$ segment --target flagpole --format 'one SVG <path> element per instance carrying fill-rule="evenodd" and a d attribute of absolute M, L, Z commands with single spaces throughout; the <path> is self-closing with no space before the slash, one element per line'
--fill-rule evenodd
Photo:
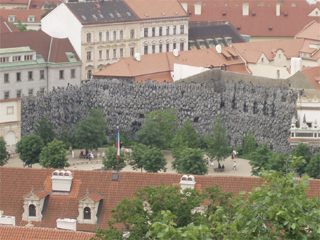
<path fill-rule="evenodd" d="M 119 131 L 119 126 L 117 126 L 117 131 L 118 129 L 117 134 L 118 145 L 117 148 L 117 153 L 118 155 L 118 150 L 120 147 L 120 139 L 118 138 L 120 138 L 119 134 L 120 136 Z M 117 158 L 117 172 L 119 172 L 119 164 L 120 152 L 119 154 L 119 158 Z"/>

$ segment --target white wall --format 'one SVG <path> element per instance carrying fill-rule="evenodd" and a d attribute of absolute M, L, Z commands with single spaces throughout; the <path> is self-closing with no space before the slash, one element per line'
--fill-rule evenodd
<path fill-rule="evenodd" d="M 78 19 L 77 19 L 64 3 L 63 3 L 53 10 L 41 20 L 42 30 L 48 34 L 53 37 L 60 38 L 64 38 L 68 37 L 75 50 L 81 59 L 81 32 L 82 26 Z"/>
<path fill-rule="evenodd" d="M 261 64 L 248 64 L 248 67 L 252 73 L 252 75 L 257 76 L 272 78 L 278 79 L 277 71 L 279 70 L 280 74 L 279 80 L 280 79 L 288 79 L 286 78 L 290 77 L 290 73 L 288 71 L 286 67 L 281 67 L 269 65 Z"/>
<path fill-rule="evenodd" d="M 174 70 L 175 71 L 171 72 L 171 75 L 174 81 L 175 81 L 201 73 L 206 71 L 211 70 L 206 68 L 200 67 L 195 67 L 186 65 L 178 64 L 174 63 Z"/>

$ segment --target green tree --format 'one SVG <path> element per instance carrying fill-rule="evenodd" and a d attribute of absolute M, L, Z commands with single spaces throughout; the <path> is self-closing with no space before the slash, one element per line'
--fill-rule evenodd
<path fill-rule="evenodd" d="M 252 167 L 252 172 L 251 170 L 252 175 L 258 175 L 264 170 L 268 169 L 268 164 L 269 158 L 272 153 L 272 151 L 268 148 L 267 144 L 262 144 L 264 145 L 259 145 L 257 149 L 253 152 L 251 154 L 251 158 L 249 162 L 249 163 Z"/>
<path fill-rule="evenodd" d="M 143 162 L 142 158 L 143 154 L 147 151 L 148 147 L 145 145 L 140 143 L 136 143 L 133 147 L 133 151 L 129 154 L 127 160 L 128 160 L 128 164 L 131 165 L 134 170 L 140 169 L 142 173 L 143 166 Z"/>
<path fill-rule="evenodd" d="M 54 140 L 48 143 L 48 145 L 43 148 L 41 154 L 40 153 L 39 163 L 42 167 L 47 168 L 62 168 L 70 166 L 68 162 L 67 156 L 67 152 L 64 147 L 64 143 L 63 142 L 56 139 L 54 139 Z"/>
<path fill-rule="evenodd" d="M 312 156 L 309 163 L 306 167 L 305 169 L 307 174 L 311 177 L 313 178 L 320 179 L 320 153 L 317 153 Z"/>
<path fill-rule="evenodd" d="M 41 15 L 41 19 L 43 18 L 56 7 L 56 3 L 55 5 L 54 1 L 49 2 L 51 3 L 44 3 L 44 8 L 46 11 L 45 13 Z"/>
<path fill-rule="evenodd" d="M 260 177 L 262 181 L 267 183 L 255 188 L 247 194 L 246 198 L 242 196 L 237 199 L 235 205 L 237 212 L 232 222 L 232 226 L 229 235 L 226 239 L 300 239 L 320 239 L 320 201 L 316 198 L 310 199 L 305 192 L 309 185 L 308 177 L 303 177 L 302 181 L 298 181 L 294 179 L 294 174 L 290 173 L 287 177 L 280 173 L 266 171 Z M 240 192 L 242 195 L 246 192 Z"/>
<path fill-rule="evenodd" d="M 40 136 L 45 146 L 55 138 L 55 135 L 54 128 L 51 122 L 47 120 L 47 118 L 42 116 L 35 124 L 35 131 L 34 129 L 35 135 L 36 135 Z"/>
<path fill-rule="evenodd" d="M 265 170 L 272 170 L 285 173 L 287 172 L 287 168 L 288 166 L 286 160 L 287 162 L 288 157 L 283 153 L 275 153 L 270 151 L 270 153 L 268 156 L 268 161 L 266 165 L 265 166 Z"/>
<path fill-rule="evenodd" d="M 166 159 L 165 159 L 163 154 L 160 149 L 153 147 L 153 148 L 146 149 L 148 150 L 142 155 L 142 160 L 143 168 L 148 172 L 155 172 L 162 171 L 160 170 L 166 171 L 166 167 L 165 167 L 167 163 Z"/>
<path fill-rule="evenodd" d="M 156 110 L 149 113 L 146 113 L 147 119 L 146 121 L 151 121 L 157 123 L 159 127 L 159 129 L 163 134 L 163 136 L 165 140 L 165 149 L 167 149 L 171 146 L 172 140 L 175 134 L 175 132 L 177 128 L 177 121 L 178 117 L 174 114 L 176 111 L 176 109 L 170 108 L 162 110 Z"/>
<path fill-rule="evenodd" d="M 20 159 L 28 165 L 31 165 L 39 162 L 39 157 L 41 152 L 44 145 L 42 140 L 40 136 L 34 135 L 26 135 L 22 137 L 22 138 L 16 145 L 16 152 L 21 154 L 20 155 Z"/>
<path fill-rule="evenodd" d="M 68 130 L 66 127 L 62 133 L 61 138 L 61 142 L 62 140 L 65 149 L 68 150 L 69 150 L 69 147 L 72 146 L 71 140 L 71 136 L 69 135 Z"/>
<path fill-rule="evenodd" d="M 206 160 L 204 158 L 204 154 L 202 150 L 201 149 L 184 148 L 181 152 L 178 159 L 175 159 L 172 163 L 173 168 L 177 170 L 180 173 L 203 175 L 208 173 L 208 168 L 206 164 Z"/>
<path fill-rule="evenodd" d="M 2 138 L 4 137 L 0 137 L 0 166 L 2 166 L 6 164 L 8 160 L 8 157 L 7 159 L 8 154 L 6 150 L 6 143 L 4 139 Z"/>
<path fill-rule="evenodd" d="M 73 137 L 74 145 L 79 148 L 88 150 L 97 149 L 102 145 L 106 138 L 106 132 L 108 131 L 108 127 L 105 120 L 102 110 L 98 109 L 93 109 L 85 119 L 77 123 L 75 129 L 73 133 Z"/>
<path fill-rule="evenodd" d="M 221 118 L 219 115 L 216 122 L 213 126 L 213 130 L 211 134 L 211 136 L 207 136 L 206 138 L 207 146 L 208 146 L 207 153 L 208 157 L 216 159 L 219 162 L 225 160 L 229 155 L 229 143 L 228 145 L 229 138 L 226 127 L 221 124 Z"/>
<path fill-rule="evenodd" d="M 150 121 L 146 121 L 142 126 L 142 128 L 137 132 L 136 133 L 136 141 L 143 144 L 148 146 L 160 148 L 164 147 L 165 143 L 165 140 L 163 136 L 163 132 L 161 132 L 159 126 L 156 122 Z"/>
<path fill-rule="evenodd" d="M 245 154 L 249 154 L 255 151 L 257 147 L 257 145 L 254 135 L 254 131 L 251 131 L 249 135 L 247 133 L 244 139 L 244 152 Z"/>
<path fill-rule="evenodd" d="M 119 160 L 119 171 L 123 169 L 126 165 L 125 161 L 126 159 L 126 158 L 123 151 L 120 151 L 120 156 L 118 160 L 117 156 L 117 148 L 115 147 L 109 147 L 105 152 L 105 157 L 103 157 L 102 161 L 105 169 L 108 170 L 117 170 L 118 168 L 118 162 Z"/>
<path fill-rule="evenodd" d="M 19 19 L 17 24 L 13 24 L 16 28 L 22 32 L 23 31 L 28 31 L 27 26 L 26 24 L 22 24 L 22 23 Z"/>
<path fill-rule="evenodd" d="M 306 166 L 309 164 L 311 156 L 310 151 L 310 150 L 309 146 L 303 143 L 301 143 L 296 146 L 296 147 L 291 150 L 291 153 L 292 155 L 297 157 L 302 156 L 305 161 L 305 164 L 301 164 L 297 170 L 298 174 L 302 175 L 303 174 L 306 172 Z"/>

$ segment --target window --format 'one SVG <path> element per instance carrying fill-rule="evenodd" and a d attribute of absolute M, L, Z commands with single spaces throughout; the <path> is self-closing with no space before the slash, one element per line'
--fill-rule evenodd
<path fill-rule="evenodd" d="M 6 73 L 4 75 L 4 83 L 9 83 L 9 75 L 10 74 Z"/>
<path fill-rule="evenodd" d="M 277 70 L 277 78 L 280 78 L 280 70 Z"/>
<path fill-rule="evenodd" d="M 135 48 L 133 47 L 131 48 L 130 49 L 130 56 L 133 57 L 135 53 Z"/>
<path fill-rule="evenodd" d="M 64 79 L 64 70 L 60 70 L 59 73 L 59 79 Z"/>
<path fill-rule="evenodd" d="M 130 31 L 130 38 L 133 39 L 134 39 L 135 31 L 136 30 L 132 29 Z"/>
<path fill-rule="evenodd" d="M 166 35 L 170 35 L 169 34 L 170 29 L 168 25 L 166 28 Z"/>
<path fill-rule="evenodd" d="M 9 15 L 8 20 L 10 22 L 15 22 L 15 17 L 17 16 L 13 15 Z"/>
<path fill-rule="evenodd" d="M 116 49 L 113 49 L 113 58 L 117 58 L 117 53 Z"/>
<path fill-rule="evenodd" d="M 17 90 L 16 92 L 16 96 L 17 98 L 21 98 L 21 90 Z"/>
<path fill-rule="evenodd" d="M 106 59 L 110 59 L 109 52 L 111 51 L 107 50 L 106 51 Z"/>
<path fill-rule="evenodd" d="M 13 62 L 20 61 L 21 61 L 21 56 L 13 56 L 12 60 Z"/>
<path fill-rule="evenodd" d="M 76 77 L 75 74 L 75 69 L 71 69 L 71 78 L 75 78 Z"/>
<path fill-rule="evenodd" d="M 159 47 L 159 51 L 161 54 L 162 50 L 162 44 L 160 44 Z"/>
<path fill-rule="evenodd" d="M 91 78 L 92 72 L 93 71 L 89 70 L 87 72 L 87 79 L 90 80 Z"/>
<path fill-rule="evenodd" d="M 155 37 L 155 27 L 152 27 L 152 36 Z"/>
<path fill-rule="evenodd" d="M 120 58 L 123 58 L 124 54 L 123 48 L 120 48 Z"/>
<path fill-rule="evenodd" d="M 8 99 L 9 97 L 9 91 L 5 91 L 4 94 L 4 99 Z"/>
<path fill-rule="evenodd" d="M 0 59 L 1 63 L 8 62 L 9 62 L 9 57 L 1 57 Z"/>
<path fill-rule="evenodd" d="M 148 46 L 144 46 L 144 54 L 148 54 Z"/>
<path fill-rule="evenodd" d="M 28 95 L 31 96 L 33 95 L 33 89 L 29 89 L 28 91 Z"/>
<path fill-rule="evenodd" d="M 88 51 L 87 54 L 87 61 L 90 61 L 91 59 L 91 51 Z"/>
<path fill-rule="evenodd" d="M 36 209 L 35 205 L 31 204 L 29 206 L 29 217 L 36 217 Z"/>
<path fill-rule="evenodd" d="M 91 41 L 91 33 L 87 33 L 87 42 L 90 43 Z"/>
<path fill-rule="evenodd" d="M 45 90 L 45 88 L 40 88 L 40 95 L 42 95 L 43 97 Z"/>
<path fill-rule="evenodd" d="M 28 78 L 29 82 L 31 80 L 33 80 L 33 72 L 32 71 L 28 71 Z"/>
<path fill-rule="evenodd" d="M 109 42 L 109 31 L 107 31 L 106 34 L 106 41 Z"/>
<path fill-rule="evenodd" d="M 184 25 L 180 25 L 180 34 L 184 34 Z"/>
<path fill-rule="evenodd" d="M 89 207 L 85 207 L 84 210 L 84 215 L 83 213 L 84 219 L 90 220 L 91 218 L 91 209 Z"/>
<path fill-rule="evenodd" d="M 99 50 L 99 60 L 102 60 L 102 50 Z"/>
<path fill-rule="evenodd" d="M 40 79 L 44 79 L 44 70 L 40 70 Z"/>
<path fill-rule="evenodd" d="M 28 22 L 34 22 L 35 20 L 35 16 L 33 15 L 29 15 L 28 18 Z"/>
<path fill-rule="evenodd" d="M 17 72 L 16 75 L 16 81 L 19 82 L 21 81 L 21 72 Z"/>
<path fill-rule="evenodd" d="M 155 45 L 152 45 L 152 53 L 155 53 Z"/>
<path fill-rule="evenodd" d="M 166 44 L 166 52 L 169 52 L 169 44 Z"/>
<path fill-rule="evenodd" d="M 99 32 L 99 41 L 102 42 L 102 32 Z"/>
<path fill-rule="evenodd" d="M 159 36 L 162 36 L 162 27 L 159 27 Z"/>
<path fill-rule="evenodd" d="M 148 28 L 144 28 L 144 37 L 148 37 Z"/>
<path fill-rule="evenodd" d="M 25 61 L 32 60 L 33 60 L 33 55 L 25 55 L 24 58 Z"/>
<path fill-rule="evenodd" d="M 184 43 L 180 43 L 180 51 L 184 51 Z"/>
<path fill-rule="evenodd" d="M 173 43 L 173 49 L 176 49 L 176 43 Z"/>
<path fill-rule="evenodd" d="M 113 39 L 115 42 L 116 38 L 116 31 L 113 31 Z"/>
<path fill-rule="evenodd" d="M 120 32 L 120 40 L 123 40 L 124 34 L 122 29 Z"/>
<path fill-rule="evenodd" d="M 176 35 L 176 26 L 173 26 L 173 35 Z"/>

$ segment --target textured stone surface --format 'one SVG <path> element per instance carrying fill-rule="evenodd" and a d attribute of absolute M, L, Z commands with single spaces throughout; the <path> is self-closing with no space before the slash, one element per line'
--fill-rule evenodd
<path fill-rule="evenodd" d="M 23 97 L 22 106 L 22 135 L 33 133 L 34 123 L 44 114 L 53 124 L 59 136 L 66 127 L 71 134 L 76 123 L 86 117 L 89 109 L 98 108 L 102 109 L 110 127 L 109 137 L 114 137 L 116 133 L 116 126 L 119 125 L 129 136 L 134 137 L 135 132 L 139 130 L 145 119 L 143 113 L 155 110 L 176 107 L 180 125 L 189 117 L 197 131 L 201 137 L 209 133 L 216 118 L 221 115 L 223 123 L 227 125 L 230 135 L 230 142 L 231 146 L 243 145 L 244 135 L 254 129 L 258 143 L 267 143 L 275 151 L 287 152 L 289 148 L 288 139 L 291 121 L 295 108 L 295 103 L 297 96 L 297 92 L 282 86 L 277 85 L 274 87 L 270 86 L 270 82 L 264 86 L 259 78 L 259 84 L 254 84 L 256 77 L 251 77 L 253 83 L 249 82 L 247 75 L 245 81 L 241 81 L 241 75 L 235 75 L 238 79 L 233 82 L 232 75 L 228 74 L 228 79 L 224 78 L 219 75 L 219 79 L 212 77 L 217 76 L 216 72 L 211 75 L 207 75 L 207 83 L 185 83 L 159 84 L 147 81 L 143 84 L 124 82 L 117 79 L 94 80 L 80 86 L 69 86 L 65 89 L 57 88 L 45 96 Z"/>

